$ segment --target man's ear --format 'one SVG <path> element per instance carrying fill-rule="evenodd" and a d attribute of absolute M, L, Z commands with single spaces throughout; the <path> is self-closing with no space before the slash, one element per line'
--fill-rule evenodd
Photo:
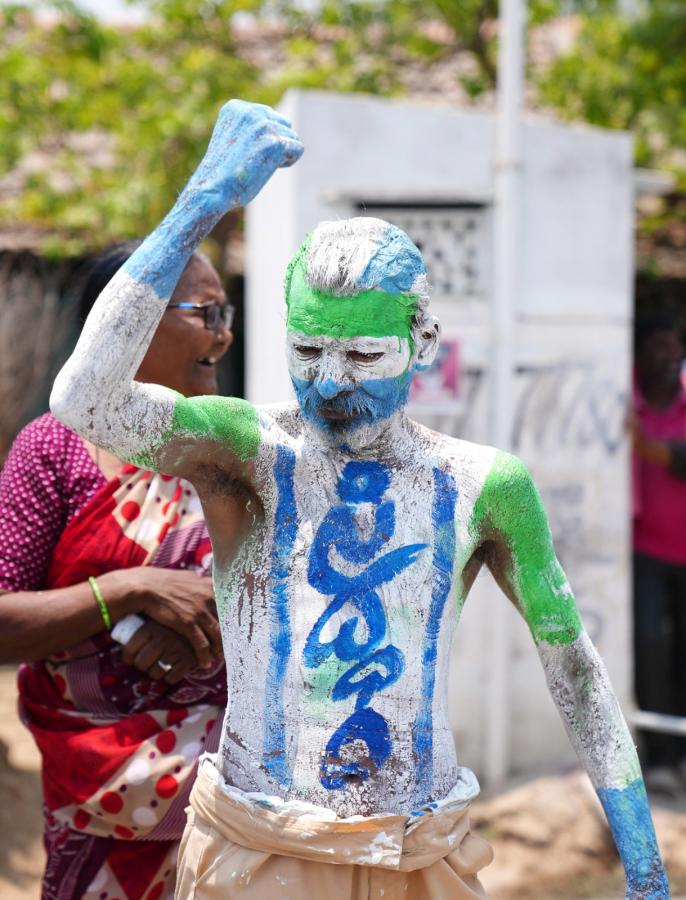
<path fill-rule="evenodd" d="M 421 327 L 417 326 L 414 332 L 413 336 L 415 343 L 415 364 L 422 368 L 427 368 L 433 363 L 440 343 L 441 327 L 437 318 L 433 316 L 427 316 L 422 323 Z"/>

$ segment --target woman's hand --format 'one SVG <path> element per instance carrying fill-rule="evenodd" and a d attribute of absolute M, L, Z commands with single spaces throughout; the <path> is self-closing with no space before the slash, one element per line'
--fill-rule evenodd
<path fill-rule="evenodd" d="M 174 631 L 154 621 L 148 621 L 138 629 L 122 650 L 122 659 L 128 664 L 134 666 L 153 680 L 164 680 L 167 684 L 174 685 L 197 667 L 197 660 L 193 649 L 187 640 Z"/>
<path fill-rule="evenodd" d="M 207 666 L 215 659 L 222 657 L 222 645 L 211 579 L 185 570 L 162 569 L 150 566 L 144 566 L 112 572 L 98 578 L 105 599 L 108 603 L 108 591 L 126 595 L 124 614 L 131 612 L 143 613 L 150 619 L 186 639 L 194 652 L 198 665 Z"/>

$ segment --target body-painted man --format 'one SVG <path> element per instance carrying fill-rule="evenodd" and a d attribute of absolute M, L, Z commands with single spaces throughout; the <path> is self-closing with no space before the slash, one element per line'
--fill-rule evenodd
<path fill-rule="evenodd" d="M 555 556 L 544 512 L 527 469 L 513 456 L 431 432 L 406 418 L 404 406 L 413 371 L 430 364 L 438 346 L 439 324 L 429 314 L 426 275 L 420 253 L 403 232 L 377 219 L 323 223 L 307 238 L 289 267 L 286 282 L 288 363 L 298 403 L 259 408 L 239 399 L 185 397 L 132 379 L 181 271 L 198 242 L 229 208 L 248 203 L 277 168 L 294 162 L 303 150 L 287 121 L 269 109 L 233 101 L 222 110 L 205 157 L 167 218 L 106 288 L 87 323 L 77 348 L 56 381 L 51 403 L 55 414 L 87 438 L 140 465 L 190 479 L 201 497 L 215 552 L 215 585 L 231 696 L 218 757 L 201 765 L 182 853 L 177 897 L 308 897 L 461 898 L 484 896 L 475 873 L 491 859 L 486 845 L 468 832 L 466 808 L 478 789 L 474 775 L 458 765 L 446 709 L 449 647 L 463 602 L 480 567 L 485 563 L 528 624 L 569 735 L 603 802 L 627 875 L 627 897 L 664 898 L 668 893 L 636 755 L 603 666 L 583 629 L 569 585 Z M 248 514 L 240 534 L 223 515 L 227 497 L 243 497 Z"/>

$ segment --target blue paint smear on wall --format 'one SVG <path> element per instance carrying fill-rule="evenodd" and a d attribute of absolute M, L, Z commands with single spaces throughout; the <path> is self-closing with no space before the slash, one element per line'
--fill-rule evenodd
<path fill-rule="evenodd" d="M 263 762 L 270 774 L 284 787 L 290 786 L 291 774 L 287 757 L 283 692 L 283 684 L 291 651 L 291 633 L 288 603 L 288 586 L 289 564 L 297 531 L 296 506 L 293 481 L 295 465 L 295 455 L 292 449 L 278 445 L 274 470 L 278 497 L 275 518 L 275 531 L 271 557 L 271 579 L 273 586 L 271 598 L 270 621 L 270 656 L 265 688 L 263 748 Z"/>
<path fill-rule="evenodd" d="M 629 891 L 641 889 L 641 897 L 659 900 L 669 897 L 669 891 L 658 848 L 643 780 L 639 777 L 625 788 L 599 788 L 598 794 L 615 838 L 616 844 L 626 872 Z"/>
<path fill-rule="evenodd" d="M 433 732 L 432 709 L 435 686 L 435 674 L 440 626 L 446 601 L 450 590 L 456 548 L 455 517 L 457 494 L 455 482 L 452 476 L 434 467 L 434 495 L 432 522 L 435 534 L 433 560 L 433 580 L 431 604 L 426 627 L 422 664 L 421 706 L 413 727 L 413 743 L 417 767 L 417 802 L 422 803 L 429 799 L 433 775 Z"/>

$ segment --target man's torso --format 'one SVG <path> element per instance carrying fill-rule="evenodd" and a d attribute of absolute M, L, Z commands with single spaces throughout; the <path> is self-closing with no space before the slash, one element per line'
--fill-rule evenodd
<path fill-rule="evenodd" d="M 470 519 L 495 451 L 442 437 L 414 425 L 400 459 L 392 461 L 358 460 L 309 444 L 299 430 L 297 416 L 280 415 L 260 455 L 262 515 L 230 568 L 214 572 L 227 667 L 230 699 L 218 763 L 227 781 L 243 789 L 295 798 L 327 807 L 344 816 L 382 812 L 405 812 L 446 795 L 460 778 L 447 712 L 447 676 L 451 639 L 465 590 L 461 574 L 480 540 Z"/>

